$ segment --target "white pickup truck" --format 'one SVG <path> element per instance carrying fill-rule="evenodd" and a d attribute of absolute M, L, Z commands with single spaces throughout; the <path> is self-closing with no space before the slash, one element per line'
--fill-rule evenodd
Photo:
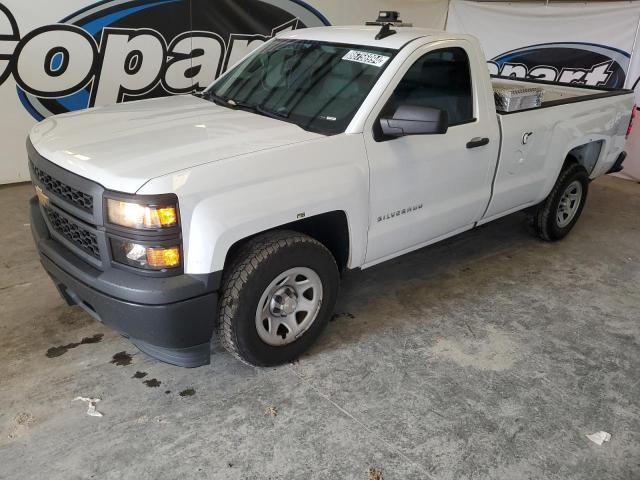
<path fill-rule="evenodd" d="M 145 100 L 51 117 L 34 127 L 27 142 L 31 173 L 37 195 L 31 201 L 32 230 L 44 267 L 68 303 L 80 305 L 92 316 L 128 336 L 139 349 L 161 360 L 188 368 L 210 363 L 210 340 L 215 332 L 231 354 L 252 365 L 275 365 L 294 359 L 311 346 L 333 313 L 341 271 L 371 266 L 470 229 L 516 211 L 528 209 L 535 229 L 544 240 L 559 240 L 569 232 L 582 212 L 590 180 L 621 168 L 633 104 L 633 92 L 490 78 L 483 53 L 476 38 L 448 32 L 390 26 L 308 28 L 282 34 L 261 46 L 199 94 Z M 519 111 L 497 112 L 493 91 L 496 83 L 544 89 L 543 104 Z"/>

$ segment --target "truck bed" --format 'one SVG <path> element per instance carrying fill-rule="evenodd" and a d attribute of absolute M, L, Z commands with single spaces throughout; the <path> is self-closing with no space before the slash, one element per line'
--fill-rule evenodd
<path fill-rule="evenodd" d="M 500 129 L 500 156 L 494 177 L 493 198 L 485 217 L 490 219 L 537 204 L 547 195 L 556 179 L 565 159 L 570 155 L 583 165 L 592 179 L 607 173 L 624 150 L 625 138 L 634 100 L 633 90 L 613 90 L 580 86 L 560 85 L 536 81 L 509 80 L 502 78 L 495 78 L 491 81 L 501 85 L 507 82 L 524 87 L 536 86 L 544 89 L 542 105 L 538 107 L 508 112 L 498 112 L 497 116 Z"/>
<path fill-rule="evenodd" d="M 508 111 L 500 111 L 497 105 L 497 113 L 501 115 L 506 115 L 534 109 L 543 108 L 584 101 L 592 100 L 631 93 L 631 90 L 623 89 L 609 89 L 601 87 L 593 87 L 581 85 L 565 85 L 539 80 L 528 80 L 509 78 L 496 76 L 492 76 L 492 84 L 495 86 L 511 85 L 524 88 L 531 87 L 535 87 L 540 88 L 544 91 L 542 99 L 542 103 L 539 107 L 529 108 L 522 110 Z"/>

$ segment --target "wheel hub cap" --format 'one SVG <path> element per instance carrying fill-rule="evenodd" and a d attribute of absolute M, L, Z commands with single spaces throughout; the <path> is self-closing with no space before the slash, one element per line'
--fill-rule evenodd
<path fill-rule="evenodd" d="M 574 181 L 569 184 L 563 193 L 559 202 L 556 216 L 556 220 L 558 227 L 563 228 L 570 224 L 579 209 L 582 199 L 582 184 L 578 181 Z"/>
<path fill-rule="evenodd" d="M 271 346 L 283 346 L 293 342 L 305 333 L 314 323 L 322 305 L 323 291 L 322 281 L 316 272 L 306 267 L 298 267 L 288 270 L 277 276 L 267 287 L 261 297 L 256 310 L 255 322 L 258 335 L 262 341 Z"/>
<path fill-rule="evenodd" d="M 294 313 L 298 307 L 297 294 L 293 288 L 287 286 L 278 290 L 273 297 L 270 304 L 270 308 L 272 315 L 276 316 L 285 317 Z"/>

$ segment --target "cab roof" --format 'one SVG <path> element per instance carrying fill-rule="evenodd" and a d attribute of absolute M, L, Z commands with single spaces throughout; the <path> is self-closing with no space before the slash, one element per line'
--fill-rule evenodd
<path fill-rule="evenodd" d="M 382 27 L 379 26 L 339 26 L 335 27 L 320 27 L 301 29 L 278 34 L 277 38 L 288 39 L 309 40 L 367 46 L 399 50 L 410 41 L 428 36 L 431 41 L 464 37 L 462 35 L 435 29 L 391 26 L 397 33 L 380 40 L 374 39 Z"/>

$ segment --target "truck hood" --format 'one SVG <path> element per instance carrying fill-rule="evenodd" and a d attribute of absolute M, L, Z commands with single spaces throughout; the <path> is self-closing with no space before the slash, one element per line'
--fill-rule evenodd
<path fill-rule="evenodd" d="M 74 112 L 52 117 L 35 126 L 31 132 L 30 139 L 34 147 L 43 157 L 65 169 L 99 183 L 109 189 L 130 193 L 134 193 L 150 179 L 202 164 L 319 138 L 319 134 L 308 132 L 293 124 L 244 111 L 229 109 L 193 96 L 174 96 L 134 102 Z"/>

